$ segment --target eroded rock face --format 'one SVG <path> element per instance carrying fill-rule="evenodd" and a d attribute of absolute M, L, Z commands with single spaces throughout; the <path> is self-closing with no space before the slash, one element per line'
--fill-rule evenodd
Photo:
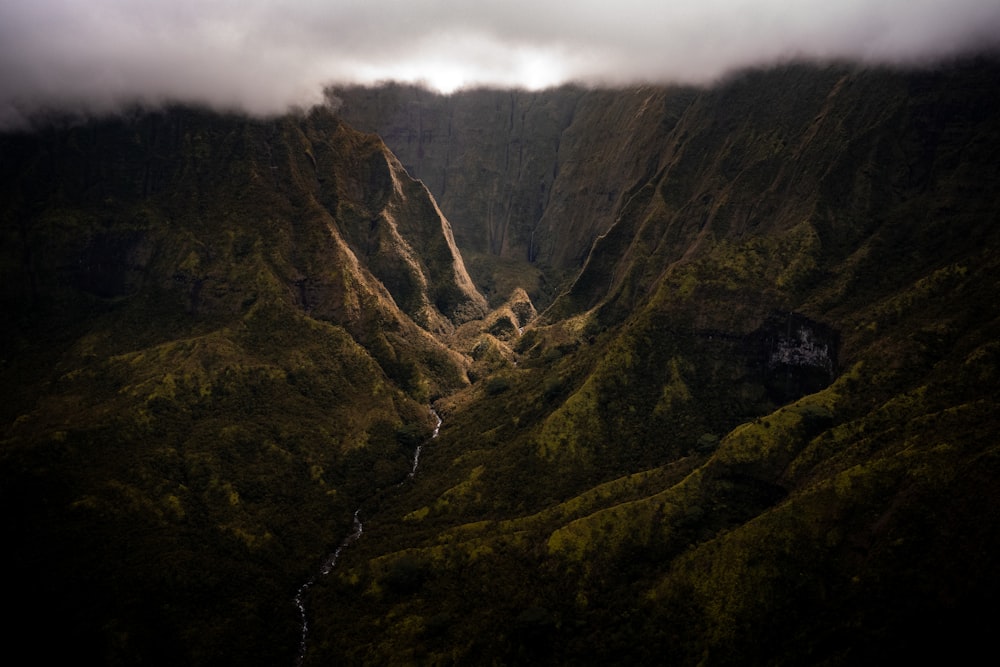
<path fill-rule="evenodd" d="M 454 227 L 456 241 L 467 259 L 479 254 L 535 263 L 561 289 L 583 264 L 583 271 L 557 308 L 560 318 L 588 310 L 619 291 L 621 314 L 633 311 L 649 283 L 665 266 L 710 252 L 721 239 L 738 244 L 751 237 L 784 235 L 807 221 L 819 243 L 784 249 L 788 275 L 776 276 L 784 290 L 805 282 L 826 263 L 840 261 L 879 226 L 882 242 L 904 243 L 919 217 L 902 211 L 911 205 L 914 211 L 953 210 L 960 204 L 929 196 L 966 152 L 982 168 L 990 169 L 988 157 L 973 155 L 977 127 L 987 127 L 991 102 L 965 105 L 964 98 L 982 94 L 987 77 L 971 73 L 952 78 L 931 73 L 910 78 L 886 71 L 794 65 L 744 74 L 711 89 L 653 88 L 607 91 L 566 88 L 533 93 L 477 90 L 442 96 L 408 86 L 336 90 L 343 104 L 337 113 L 352 124 L 380 134 L 412 175 L 426 182 Z M 762 310 L 797 307 L 790 302 L 769 304 Z M 540 308 L 550 305 L 535 289 L 531 292 Z M 474 276 L 482 285 L 489 265 Z M 970 192 L 962 197 L 989 196 Z"/>
<path fill-rule="evenodd" d="M 528 294 L 523 289 L 517 288 L 511 295 L 506 304 L 510 309 L 516 318 L 517 326 L 522 329 L 534 320 L 538 314 Z"/>
<path fill-rule="evenodd" d="M 408 175 L 399 162 L 383 145 L 372 161 L 380 166 L 372 171 L 373 189 L 381 194 L 360 217 L 357 210 L 333 211 L 343 227 L 348 220 L 354 220 L 355 229 L 345 235 L 354 253 L 390 292 L 399 307 L 424 328 L 437 333 L 447 332 L 456 324 L 480 317 L 486 312 L 485 298 L 478 292 L 467 272 L 461 255 L 456 245 L 450 224 L 425 186 Z"/>
<path fill-rule="evenodd" d="M 830 384 L 836 377 L 839 342 L 839 333 L 826 325 L 794 312 L 775 312 L 760 327 L 745 338 L 750 365 L 760 375 L 771 399 L 779 404 L 790 402 L 802 396 L 821 390 Z"/>
<path fill-rule="evenodd" d="M 84 291 L 99 297 L 112 298 L 134 294 L 140 287 L 152 254 L 152 245 L 145 232 L 134 230 L 100 232 L 94 235 L 80 252 L 74 265 L 66 267 L 71 283 Z"/>
<path fill-rule="evenodd" d="M 642 88 L 624 91 L 586 91 L 572 86 L 537 92 L 489 90 L 468 90 L 445 97 L 413 86 L 389 85 L 378 89 L 346 88 L 335 91 L 342 104 L 337 114 L 353 125 L 380 134 L 408 171 L 426 183 L 453 224 L 458 245 L 464 253 L 486 254 L 573 270 L 583 263 L 594 239 L 609 229 L 617 212 L 632 195 L 630 188 L 638 181 L 653 177 L 668 133 L 692 98 L 691 90 Z"/>

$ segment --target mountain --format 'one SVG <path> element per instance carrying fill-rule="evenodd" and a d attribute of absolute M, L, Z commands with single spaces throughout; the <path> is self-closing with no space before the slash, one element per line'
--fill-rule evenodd
<path fill-rule="evenodd" d="M 512 663 L 849 664 L 924 654 L 951 661 L 974 652 L 986 635 L 980 610 L 996 600 L 996 434 L 997 248 L 998 103 L 995 62 L 979 62 L 913 72 L 799 65 L 743 73 L 709 90 L 626 90 L 609 105 L 608 91 L 553 91 L 534 94 L 536 108 L 546 96 L 605 113 L 567 114 L 576 144 L 561 144 L 552 173 L 563 174 L 584 155 L 627 177 L 609 198 L 598 181 L 580 178 L 559 197 L 554 186 L 538 221 L 559 210 L 601 211 L 598 201 L 614 200 L 581 268 L 516 344 L 518 364 L 442 403 L 446 426 L 423 470 L 422 485 L 381 517 L 391 541 L 372 530 L 329 589 L 326 654 L 352 662 L 480 662 L 497 655 Z M 571 246 L 580 219 L 566 215 L 566 227 L 553 229 L 557 247 Z M 456 110 L 487 94 L 473 90 L 447 102 Z M 637 122 L 640 97 L 655 109 L 647 126 Z M 379 640 L 358 646 L 346 638 L 375 631 Z M 627 158 L 645 167 L 629 171 L 616 166 Z M 344 93 L 342 115 L 358 102 Z"/>
<path fill-rule="evenodd" d="M 454 226 L 456 239 L 479 284 L 492 296 L 506 298 L 511 280 L 526 284 L 533 299 L 544 305 L 559 291 L 560 284 L 581 267 L 595 238 L 608 230 L 634 183 L 650 178 L 660 147 L 668 140 L 669 132 L 696 95 L 692 89 L 592 90 L 566 87 L 536 92 L 469 89 L 444 97 L 417 87 L 392 84 L 379 88 L 345 87 L 329 91 L 341 117 L 351 125 L 380 134 L 409 171 L 429 186 Z"/>
<path fill-rule="evenodd" d="M 221 651 L 237 662 L 286 662 L 298 631 L 289 596 L 364 498 L 406 474 L 415 446 L 433 430 L 428 401 L 467 385 L 470 361 L 444 343 L 458 325 L 485 314 L 485 301 L 469 280 L 449 226 L 426 189 L 407 175 L 379 138 L 351 130 L 327 112 L 264 122 L 175 108 L 28 135 L 5 136 L 0 145 L 2 179 L 4 340 L 3 475 L 13 565 L 30 584 L 14 602 L 32 627 L 42 618 L 61 617 L 73 649 L 119 661 L 149 660 L 150 650 L 164 662 L 202 663 Z M 247 633 L 278 639 L 265 646 L 243 640 Z"/>
<path fill-rule="evenodd" d="M 178 108 L 0 137 L 4 423 L 0 475 L 8 532 L 8 568 L 27 584 L 10 602 L 21 611 L 13 630 L 40 647 L 59 631 L 69 654 L 111 664 L 288 664 L 303 636 L 294 596 L 308 580 L 306 664 L 855 664 L 914 657 L 960 661 L 986 648 L 1000 580 L 996 397 L 1000 368 L 997 237 L 1000 125 L 999 64 L 982 59 L 911 71 L 797 64 L 741 73 L 708 89 L 465 91 L 446 97 L 403 86 L 332 91 L 330 108 L 264 121 Z M 325 577 L 316 574 L 351 530 L 355 510 L 364 527 Z M 443 419 L 438 437 L 429 403 Z"/>

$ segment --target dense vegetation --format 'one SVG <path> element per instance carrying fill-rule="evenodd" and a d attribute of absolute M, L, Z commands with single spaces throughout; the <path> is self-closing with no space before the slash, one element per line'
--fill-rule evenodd
<path fill-rule="evenodd" d="M 15 597 L 21 635 L 43 647 L 57 634 L 70 654 L 112 664 L 291 664 L 300 633 L 292 596 L 350 529 L 354 509 L 362 508 L 365 533 L 309 591 L 310 633 L 306 664 L 851 664 L 935 655 L 953 662 L 985 646 L 1000 575 L 997 390 L 1000 379 L 999 108 L 996 64 L 976 62 L 911 73 L 797 66 L 742 75 L 707 91 L 551 91 L 524 103 L 518 133 L 484 128 L 523 143 L 519 160 L 545 176 L 543 210 L 516 192 L 501 195 L 535 221 L 512 218 L 507 247 L 517 248 L 534 229 L 549 249 L 534 257 L 497 252 L 477 275 L 492 280 L 491 313 L 471 286 L 436 205 L 375 136 L 356 133 L 326 111 L 266 122 L 179 109 L 2 139 L 3 441 L 0 463 L 9 566 L 26 587 Z M 580 230 L 560 230 L 558 215 L 589 199 L 604 203 L 588 220 L 589 256 L 558 297 L 550 288 L 569 268 L 556 250 L 580 242 Z M 441 200 L 488 206 L 472 169 Z M 532 117 L 548 137 L 556 118 L 567 143 L 531 151 Z M 631 164 L 609 198 L 606 176 L 588 181 L 600 163 Z M 423 442 L 420 473 L 407 482 L 413 450 Z M 445 424 L 432 443 L 431 401 Z M 552 304 L 537 315 L 527 294 Z M 506 289 L 521 274 L 527 291 Z M 494 249 L 471 245 L 480 261 Z"/>

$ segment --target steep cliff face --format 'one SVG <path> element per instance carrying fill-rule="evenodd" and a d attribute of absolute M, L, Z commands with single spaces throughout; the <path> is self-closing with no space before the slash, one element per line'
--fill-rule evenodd
<path fill-rule="evenodd" d="M 596 242 L 587 263 L 569 290 L 553 305 L 548 316 L 557 319 L 598 307 L 597 318 L 606 323 L 621 320 L 656 292 L 655 300 L 694 326 L 734 331 L 776 309 L 801 310 L 821 320 L 838 319 L 849 309 L 861 309 L 871 294 L 897 289 L 946 266 L 956 257 L 975 255 L 993 239 L 992 218 L 998 199 L 984 183 L 997 176 L 997 163 L 986 147 L 997 141 L 992 114 L 1000 102 L 987 81 L 994 69 L 989 65 L 946 72 L 895 73 L 795 67 L 746 75 L 700 97 L 677 126 L 661 171 L 635 194 L 609 231 Z M 705 310 L 703 304 L 721 299 L 732 304 L 728 309 Z"/>
<path fill-rule="evenodd" d="M 863 238 L 912 193 L 924 192 L 941 160 L 956 159 L 941 152 L 962 139 L 949 133 L 971 113 L 963 98 L 985 92 L 979 75 L 938 75 L 791 65 L 782 69 L 747 73 L 708 90 L 648 88 L 608 91 L 567 88 L 531 93 L 464 91 L 446 97 L 403 86 L 333 91 L 342 104 L 338 114 L 352 123 L 379 133 L 416 178 L 425 182 L 455 226 L 457 243 L 472 259 L 484 254 L 530 262 L 543 269 L 550 284 L 558 283 L 586 260 L 596 239 L 608 235 L 574 291 L 575 308 L 593 306 L 611 284 L 630 280 L 625 272 L 614 273 L 628 242 L 635 262 L 655 268 L 692 254 L 705 241 L 790 229 L 802 223 L 813 226 L 825 252 Z M 487 264 L 476 274 L 477 282 L 488 284 L 493 265 Z M 546 306 L 552 295 L 534 289 L 532 295 Z M 656 229 L 637 230 L 639 220 L 655 220 Z M 949 107 L 935 102 L 948 95 L 955 100 Z"/>
<path fill-rule="evenodd" d="M 572 120 L 575 104 L 583 91 L 565 88 L 546 96 L 513 91 L 475 90 L 452 96 L 437 95 L 415 87 L 394 85 L 376 89 L 349 88 L 332 91 L 339 101 L 338 115 L 353 125 L 378 133 L 399 157 L 406 169 L 428 185 L 455 226 L 457 241 L 464 252 L 510 257 L 526 261 L 536 259 L 540 251 L 532 237 L 542 217 L 556 177 L 561 135 Z"/>
<path fill-rule="evenodd" d="M 649 179 L 656 171 L 670 131 L 694 96 L 694 91 L 645 88 L 623 91 L 588 91 L 570 87 L 538 92 L 470 90 L 443 97 L 415 87 L 392 85 L 375 89 L 344 88 L 331 91 L 338 101 L 338 115 L 353 125 L 379 133 L 408 170 L 428 186 L 455 227 L 458 246 L 474 260 L 485 254 L 548 267 L 551 283 L 582 265 L 594 239 L 608 229 L 635 185 Z M 479 283 L 489 284 L 494 266 L 487 262 L 477 276 Z M 540 290 L 534 296 L 547 298 Z"/>

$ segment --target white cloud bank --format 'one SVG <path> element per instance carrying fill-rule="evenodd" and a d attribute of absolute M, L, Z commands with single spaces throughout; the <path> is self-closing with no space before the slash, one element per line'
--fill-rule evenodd
<path fill-rule="evenodd" d="M 324 86 L 334 83 L 374 83 L 382 80 L 421 81 L 446 92 L 470 84 L 539 88 L 569 81 L 610 85 L 644 82 L 706 83 L 734 69 L 795 58 L 844 59 L 875 63 L 920 63 L 1000 46 L 1000 0 L 506 0 L 502 2 L 469 0 L 177 0 L 7 0 L 0 5 L 0 128 L 15 127 L 39 112 L 104 113 L 128 104 L 194 103 L 267 115 L 320 102 Z"/>

